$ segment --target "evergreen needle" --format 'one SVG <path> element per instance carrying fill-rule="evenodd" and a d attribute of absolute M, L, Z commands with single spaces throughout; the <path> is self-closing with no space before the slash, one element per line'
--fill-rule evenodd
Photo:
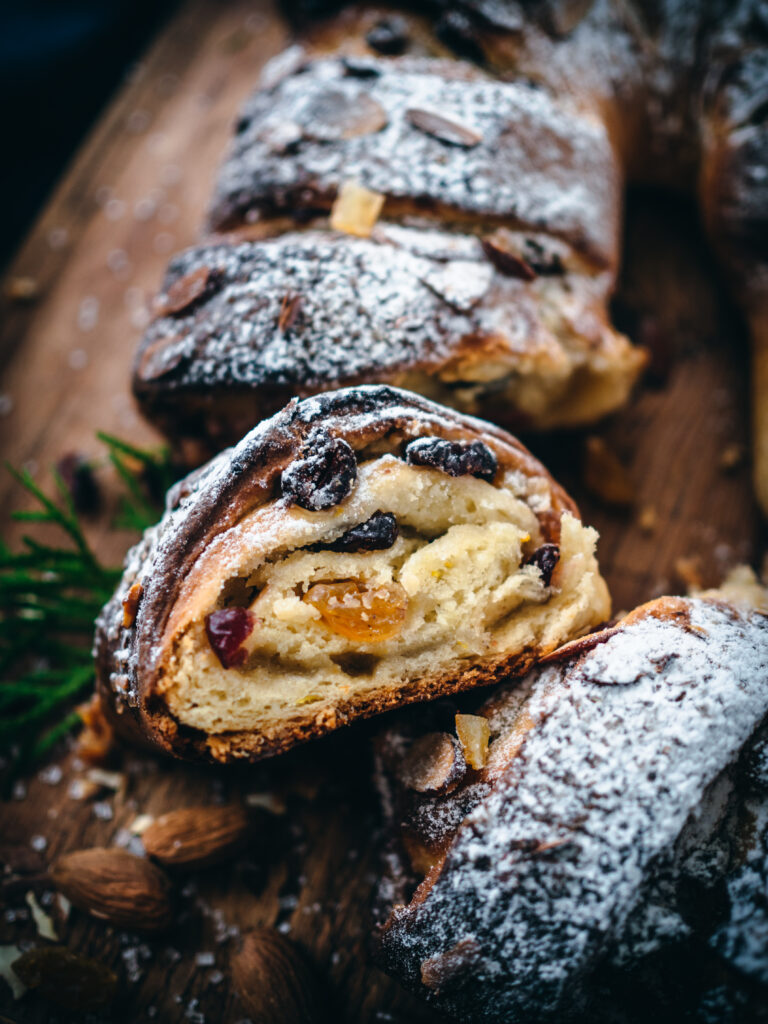
<path fill-rule="evenodd" d="M 94 620 L 121 577 L 121 568 L 102 565 L 90 546 L 81 526 L 71 492 L 59 473 L 53 472 L 56 495 L 49 498 L 26 471 L 8 470 L 34 500 L 37 507 L 13 513 L 16 520 L 58 529 L 62 543 L 44 543 L 33 536 L 23 536 L 21 550 L 13 551 L 0 540 L 0 752 L 10 769 L 9 776 L 40 758 L 73 729 L 80 719 L 71 707 L 94 683 L 91 649 Z M 101 432 L 99 437 L 124 489 L 119 523 L 141 531 L 157 520 L 163 493 L 174 480 L 169 453 L 146 451 Z"/>

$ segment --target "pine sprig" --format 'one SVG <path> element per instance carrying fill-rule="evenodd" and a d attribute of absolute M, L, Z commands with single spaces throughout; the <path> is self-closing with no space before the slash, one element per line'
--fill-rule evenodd
<path fill-rule="evenodd" d="M 88 691 L 94 680 L 91 644 L 95 618 L 119 581 L 122 569 L 103 565 L 92 550 L 83 531 L 70 490 L 60 474 L 54 470 L 55 497 L 47 496 L 27 472 L 7 467 L 16 480 L 34 498 L 37 508 L 14 513 L 15 520 L 55 529 L 62 541 L 48 544 L 31 535 L 23 536 L 20 550 L 14 552 L 0 540 L 0 753 L 14 772 L 28 766 L 44 754 L 76 725 L 79 720 L 71 705 Z M 139 533 L 158 519 L 162 495 L 174 478 L 168 453 L 145 451 L 104 433 L 97 435 L 107 448 L 106 459 L 112 464 L 124 489 L 116 526 L 128 526 Z"/>

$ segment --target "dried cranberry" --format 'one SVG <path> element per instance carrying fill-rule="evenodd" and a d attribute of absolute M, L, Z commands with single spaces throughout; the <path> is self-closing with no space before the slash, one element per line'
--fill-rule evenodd
<path fill-rule="evenodd" d="M 283 471 L 281 478 L 281 488 L 284 496 L 304 509 L 315 511 L 328 509 L 341 503 L 351 492 L 357 476 L 357 465 L 354 451 L 346 441 L 326 435 L 320 435 L 308 443 L 302 458 L 295 461 Z"/>
<path fill-rule="evenodd" d="M 405 459 L 409 464 L 435 468 L 455 477 L 469 475 L 493 482 L 498 468 L 496 456 L 488 446 L 479 441 L 468 442 L 447 440 L 436 437 L 424 437 L 411 442 L 405 449 Z"/>
<path fill-rule="evenodd" d="M 393 514 L 377 511 L 368 520 L 353 527 L 328 546 L 330 550 L 344 552 L 353 552 L 373 550 L 384 550 L 390 548 L 396 541 L 399 533 L 397 521 Z"/>
<path fill-rule="evenodd" d="M 242 664 L 245 660 L 247 653 L 242 645 L 254 629 L 254 616 L 248 609 L 237 607 L 216 610 L 207 616 L 205 621 L 206 631 L 210 645 L 223 667 L 228 668 Z"/>
<path fill-rule="evenodd" d="M 554 571 L 559 561 L 560 555 L 560 550 L 557 544 L 547 543 L 536 549 L 527 561 L 526 564 L 535 566 L 541 572 L 542 580 L 545 586 L 549 586 Z"/>
<path fill-rule="evenodd" d="M 405 19 L 399 16 L 392 16 L 380 20 L 369 31 L 366 36 L 366 41 L 370 48 L 382 54 L 389 55 L 399 55 L 403 53 L 408 45 L 409 37 L 408 24 Z"/>

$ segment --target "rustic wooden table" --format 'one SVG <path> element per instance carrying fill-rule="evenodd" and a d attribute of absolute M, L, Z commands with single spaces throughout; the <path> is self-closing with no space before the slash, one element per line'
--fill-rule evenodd
<path fill-rule="evenodd" d="M 194 240 L 235 112 L 253 85 L 261 63 L 285 44 L 288 29 L 268 2 L 188 0 L 138 65 L 86 142 L 9 270 L 1 304 L 0 446 L 4 457 L 45 482 L 47 468 L 66 452 L 96 453 L 95 430 L 103 429 L 140 444 L 155 440 L 132 406 L 128 384 L 131 355 L 169 255 Z M 353 1023 L 436 1019 L 366 961 L 370 897 L 376 877 L 376 806 L 369 780 L 369 724 L 271 764 L 234 770 L 202 770 L 125 752 L 115 784 L 90 801 L 74 798 L 82 770 L 68 752 L 18 786 L 13 799 L 0 806 L 0 844 L 20 844 L 43 864 L 63 851 L 92 845 L 136 844 L 128 829 L 137 816 L 238 796 L 269 794 L 274 813 L 263 812 L 268 849 L 231 869 L 202 872 L 180 880 L 177 923 L 168 934 L 151 940 L 103 926 L 75 912 L 58 928 L 65 944 L 110 963 L 120 976 L 120 996 L 105 1020 L 237 1022 L 246 1016 L 229 984 L 228 961 L 237 931 L 255 923 L 275 924 L 307 948 L 329 983 L 330 1017 Z M 683 592 L 687 575 L 715 584 L 730 566 L 745 560 L 759 566 L 764 538 L 750 489 L 747 450 L 746 350 L 742 328 L 719 287 L 692 212 L 670 197 L 638 195 L 629 203 L 625 268 L 616 306 L 623 326 L 658 349 L 652 372 L 629 408 L 597 431 L 624 460 L 637 493 L 633 508 L 621 512 L 601 504 L 582 484 L 583 435 L 526 439 L 579 501 L 585 518 L 601 531 L 600 558 L 619 610 L 663 592 Z M 21 889 L 8 893 L 0 944 L 38 940 Z M 39 1022 L 60 1019 L 35 995 L 16 1002 L 0 980 L 1 1020 Z M 118 560 L 130 538 L 94 522 L 92 540 L 105 559 Z M 7 514 L 25 500 L 9 475 L 1 474 L 0 501 L 6 537 L 15 535 Z M 10 296 L 24 277 L 36 282 L 38 301 L 25 304 Z M 45 883 L 33 882 L 43 899 Z"/>

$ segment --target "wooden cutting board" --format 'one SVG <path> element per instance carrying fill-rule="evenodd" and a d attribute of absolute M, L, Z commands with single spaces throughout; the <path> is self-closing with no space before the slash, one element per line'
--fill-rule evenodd
<path fill-rule="evenodd" d="M 3 289 L 0 346 L 0 445 L 4 457 L 46 483 L 48 468 L 65 452 L 97 453 L 96 429 L 142 444 L 156 439 L 134 410 L 129 392 L 129 364 L 153 293 L 172 252 L 194 241 L 237 108 L 255 82 L 259 68 L 288 38 L 287 28 L 270 4 L 188 0 L 132 72 L 86 142 L 9 270 Z M 118 764 L 117 790 L 108 789 L 87 801 L 72 795 L 82 770 L 67 752 L 17 788 L 16 798 L 0 806 L 0 840 L 36 848 L 42 865 L 66 849 L 132 842 L 129 828 L 138 815 L 156 815 L 177 807 L 241 797 L 271 804 L 260 825 L 266 848 L 236 867 L 180 878 L 177 922 L 168 934 L 154 940 L 122 933 L 74 913 L 58 931 L 68 947 L 109 962 L 120 976 L 120 995 L 105 1021 L 238 1022 L 246 1016 L 229 983 L 228 961 L 239 928 L 274 923 L 308 949 L 329 989 L 330 1019 L 354 1022 L 433 1022 L 436 1018 L 366 961 L 370 898 L 376 878 L 376 803 L 369 780 L 371 723 L 267 765 L 226 770 L 192 768 L 128 752 Z M 684 592 L 686 577 L 711 585 L 740 560 L 759 565 L 765 540 L 748 481 L 746 355 L 743 329 L 718 285 L 693 213 L 676 198 L 637 194 L 629 204 L 625 264 L 616 310 L 622 326 L 655 349 L 653 370 L 629 408 L 595 431 L 625 463 L 637 497 L 628 510 L 611 509 L 585 490 L 582 434 L 525 439 L 579 501 L 585 519 L 600 529 L 600 559 L 618 611 L 664 592 Z M 23 897 L 24 884 L 7 902 L 0 928 L 0 943 L 38 940 Z M 34 995 L 16 1002 L 0 980 L 0 1012 L 10 1021 L 49 1022 L 52 1010 Z M 96 521 L 89 532 L 102 557 L 116 562 L 131 539 Z M 8 474 L 0 474 L 0 509 L 5 537 L 16 536 L 7 515 L 26 500 Z M 18 298 L 32 286 L 37 294 L 33 303 Z"/>

